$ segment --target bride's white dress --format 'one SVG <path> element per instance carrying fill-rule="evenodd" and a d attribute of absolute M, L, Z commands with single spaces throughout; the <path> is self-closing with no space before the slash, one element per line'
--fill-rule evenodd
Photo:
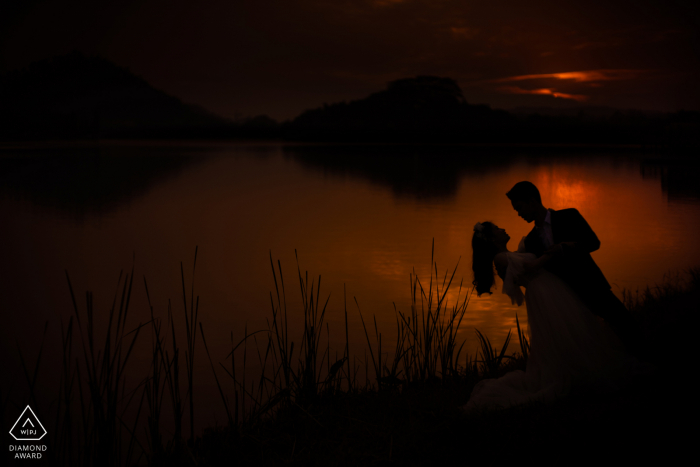
<path fill-rule="evenodd" d="M 640 363 L 626 352 L 618 339 L 605 323 L 588 309 L 569 286 L 556 276 L 544 269 L 517 280 L 524 270 L 524 265 L 535 260 L 535 255 L 523 252 L 507 252 L 508 266 L 502 290 L 518 305 L 526 302 L 531 347 L 525 371 L 513 371 L 500 378 L 483 380 L 476 385 L 467 404 L 462 408 L 468 411 L 479 408 L 502 408 L 537 401 L 550 402 L 568 394 L 576 387 L 587 387 L 593 389 L 604 389 L 615 385 L 623 378 L 639 368 Z M 522 294 L 521 286 L 526 287 L 526 294 Z"/>

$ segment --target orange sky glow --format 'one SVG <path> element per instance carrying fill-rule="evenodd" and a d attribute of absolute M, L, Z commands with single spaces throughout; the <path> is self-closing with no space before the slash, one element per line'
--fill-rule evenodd
<path fill-rule="evenodd" d="M 534 81 L 539 84 L 544 82 L 571 87 L 571 84 L 586 83 L 588 89 L 602 86 L 601 82 L 632 80 L 643 74 L 644 70 L 624 69 L 607 69 L 605 70 L 597 70 L 575 71 L 552 73 L 520 75 L 491 80 L 490 83 L 502 83 Z M 580 92 L 580 86 L 576 87 L 579 92 L 566 91 L 553 86 L 542 87 L 538 86 L 532 89 L 528 89 L 518 86 L 499 86 L 496 91 L 507 94 L 523 94 L 549 96 L 556 98 L 572 100 L 578 102 L 583 102 L 589 100 L 590 96 Z"/>
<path fill-rule="evenodd" d="M 556 98 L 571 99 L 580 102 L 587 100 L 588 98 L 587 96 L 578 94 L 569 94 L 557 91 L 553 89 L 547 88 L 542 88 L 529 90 L 514 86 L 500 87 L 499 90 L 506 92 L 504 93 L 521 94 L 549 95 Z"/>
<path fill-rule="evenodd" d="M 640 70 L 617 69 L 619 70 L 611 69 L 613 70 L 599 70 L 577 71 L 540 74 L 534 74 L 515 76 L 494 80 L 492 82 L 508 82 L 541 79 L 571 80 L 577 82 L 589 82 L 619 80 L 632 79 L 640 75 L 644 71 Z"/>

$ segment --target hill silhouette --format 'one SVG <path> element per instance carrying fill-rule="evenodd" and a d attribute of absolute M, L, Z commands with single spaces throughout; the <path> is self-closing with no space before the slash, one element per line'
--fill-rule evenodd
<path fill-rule="evenodd" d="M 34 63 L 27 68 L 0 76 L 0 141 L 60 139 L 131 138 L 192 139 L 284 139 L 293 141 L 368 143 L 389 143 L 523 144 L 571 144 L 602 145 L 639 144 L 655 146 L 697 147 L 700 142 L 700 111 L 681 111 L 669 114 L 619 110 L 600 107 L 573 107 L 564 111 L 544 108 L 517 109 L 511 112 L 468 103 L 457 82 L 447 77 L 422 76 L 391 81 L 385 89 L 358 100 L 336 103 L 305 111 L 291 121 L 281 124 L 264 115 L 234 122 L 192 105 L 155 88 L 143 79 L 103 58 L 86 56 L 75 53 Z"/>
<path fill-rule="evenodd" d="M 359 100 L 337 103 L 306 111 L 287 125 L 284 134 L 289 139 L 307 141 L 323 141 L 363 143 L 382 142 L 466 143 L 489 144 L 587 144 L 606 145 L 633 144 L 673 146 L 697 146 L 700 132 L 700 112 L 681 111 L 669 114 L 597 107 L 575 107 L 564 110 L 549 109 L 544 107 L 519 109 L 513 112 L 492 109 L 487 105 L 474 105 L 467 102 L 456 82 L 448 78 L 428 76 L 391 81 L 386 89 Z"/>
<path fill-rule="evenodd" d="M 0 140 L 16 140 L 92 138 L 185 137 L 234 137 L 241 126 L 196 106 L 187 104 L 155 88 L 143 79 L 103 58 L 89 57 L 75 53 L 38 62 L 23 70 L 8 73 L 0 78 Z M 254 121 L 252 127 L 258 127 Z"/>
<path fill-rule="evenodd" d="M 372 94 L 364 99 L 333 104 L 306 111 L 292 121 L 286 134 L 293 139 L 316 140 L 350 140 L 373 141 L 416 139 L 454 138 L 466 131 L 494 130 L 512 124 L 514 119 L 506 111 L 492 110 L 488 105 L 472 105 L 467 103 L 458 84 L 450 78 L 427 76 L 419 76 L 415 78 L 402 79 L 390 82 L 386 89 Z"/>

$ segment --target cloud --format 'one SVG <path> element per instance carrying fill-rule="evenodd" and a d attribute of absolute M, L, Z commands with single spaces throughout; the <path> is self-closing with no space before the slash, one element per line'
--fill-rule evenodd
<path fill-rule="evenodd" d="M 570 80 L 576 82 L 589 82 L 591 83 L 603 81 L 620 80 L 633 79 L 640 75 L 644 71 L 640 70 L 619 69 L 617 70 L 613 69 L 611 70 L 598 70 L 580 71 L 540 74 L 521 75 L 498 79 L 490 81 L 495 83 L 520 81 L 549 79 L 562 80 Z"/>
<path fill-rule="evenodd" d="M 497 89 L 503 93 L 514 94 L 548 95 L 557 98 L 574 100 L 580 102 L 587 100 L 588 96 L 577 94 L 571 94 L 560 92 L 550 88 L 528 89 L 523 89 L 516 86 L 504 86 Z"/>
<path fill-rule="evenodd" d="M 507 83 L 524 83 L 517 86 L 513 85 L 497 86 L 494 91 L 504 94 L 523 94 L 549 96 L 556 98 L 572 100 L 579 102 L 588 100 L 590 96 L 580 91 L 603 87 L 605 82 L 614 81 L 633 80 L 645 72 L 644 70 L 624 69 L 604 69 L 598 70 L 572 71 L 553 73 L 518 75 L 490 80 L 486 83 L 498 84 Z"/>

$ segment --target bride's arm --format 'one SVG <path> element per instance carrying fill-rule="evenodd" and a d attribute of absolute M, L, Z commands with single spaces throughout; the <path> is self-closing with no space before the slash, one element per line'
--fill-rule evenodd
<path fill-rule="evenodd" d="M 554 248 L 552 248 L 544 253 L 544 254 L 531 263 L 526 269 L 528 272 L 538 270 L 542 268 L 546 264 L 556 255 Z"/>
<path fill-rule="evenodd" d="M 518 270 L 518 262 L 511 264 L 511 268 L 508 267 L 511 256 L 506 252 L 500 252 L 494 259 L 494 264 L 499 275 L 503 280 L 503 284 L 502 293 L 506 294 L 511 298 L 512 304 L 522 305 L 524 301 L 524 296 L 516 277 L 514 275 Z"/>
<path fill-rule="evenodd" d="M 505 280 L 507 269 L 508 263 L 507 256 L 503 253 L 498 253 L 494 258 L 494 263 L 496 270 L 498 274 L 501 279 Z"/>
<path fill-rule="evenodd" d="M 529 274 L 535 273 L 541 269 L 555 256 L 556 256 L 556 252 L 554 248 L 549 249 L 543 255 L 531 262 L 524 263 L 522 272 L 518 278 L 519 281 Z"/>

